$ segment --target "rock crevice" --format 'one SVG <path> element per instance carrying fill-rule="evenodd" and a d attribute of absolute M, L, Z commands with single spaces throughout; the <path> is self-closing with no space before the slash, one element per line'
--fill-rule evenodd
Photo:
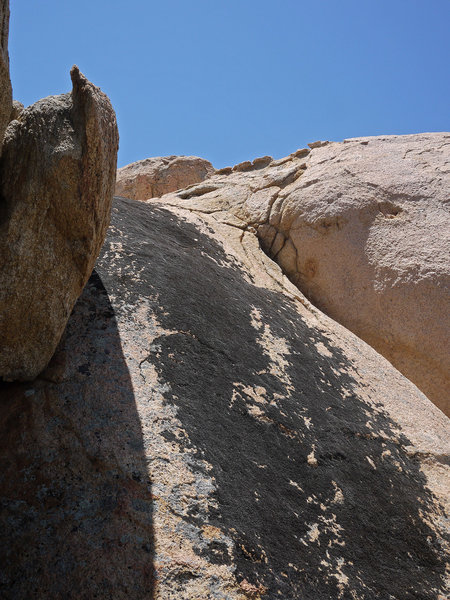
<path fill-rule="evenodd" d="M 436 405 L 449 415 L 450 334 L 448 316 L 450 309 L 450 272 L 448 258 L 450 251 L 450 225 L 447 204 L 449 145 L 450 134 L 436 133 L 348 140 L 344 142 L 313 145 L 312 150 L 301 150 L 283 159 L 272 161 L 261 169 L 233 170 L 222 175 L 218 173 L 200 185 L 190 187 L 188 191 L 164 196 L 164 202 L 215 215 L 216 220 L 245 229 L 251 227 L 256 231 L 262 247 L 279 265 L 301 292 L 320 309 L 364 339 L 418 386 Z"/>
<path fill-rule="evenodd" d="M 295 287 L 282 277 L 280 268 L 261 251 L 255 234 L 221 222 L 219 213 L 200 213 L 162 201 L 145 203 L 116 198 L 110 228 L 94 274 L 77 303 L 54 361 L 60 365 L 59 378 L 0 385 L 2 436 L 0 459 L 3 467 L 1 536 L 0 587 L 12 596 L 28 597 L 32 580 L 42 598 L 76 593 L 79 597 L 118 598 L 224 598 L 231 600 L 307 597 L 322 600 L 347 596 L 360 600 L 391 596 L 399 600 L 409 596 L 432 600 L 445 593 L 445 526 L 443 507 L 448 500 L 443 459 L 448 445 L 448 419 L 369 346 L 318 311 L 312 311 L 295 300 Z M 23 561 L 20 550 L 30 538 L 40 543 L 27 544 L 28 559 Z M 26 427 L 18 415 L 27 413 Z"/>

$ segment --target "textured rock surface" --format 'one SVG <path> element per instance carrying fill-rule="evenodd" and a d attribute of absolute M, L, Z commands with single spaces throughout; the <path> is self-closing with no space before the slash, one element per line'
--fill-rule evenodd
<path fill-rule="evenodd" d="M 8 41 L 9 27 L 9 0 L 0 0 L 0 154 L 2 141 L 7 124 L 9 123 L 12 105 L 12 92 L 9 71 Z"/>
<path fill-rule="evenodd" d="M 191 600 L 255 600 L 406 599 L 437 600 L 445 597 L 444 503 L 448 502 L 448 419 L 373 349 L 312 307 L 259 247 L 255 234 L 218 221 L 218 214 L 205 215 L 162 204 L 116 200 L 111 226 L 94 274 L 75 307 L 62 342 L 47 371 L 32 384 L 2 383 L 0 390 L 0 539 L 0 597 L 5 598 L 67 598 Z"/>
<path fill-rule="evenodd" d="M 135 162 L 117 170 L 116 195 L 138 200 L 143 200 L 169 193 L 202 181 L 215 173 L 215 169 L 210 162 L 202 158 L 190 156 L 169 156 L 149 158 Z"/>
<path fill-rule="evenodd" d="M 32 379 L 46 366 L 58 343 L 74 304 L 91 273 L 109 223 L 110 208 L 114 187 L 118 138 L 115 115 L 107 97 L 73 67 L 72 71 L 73 93 L 43 99 L 23 111 L 18 118 L 10 123 L 5 135 L 0 171 L 0 375 L 6 379 Z"/>
<path fill-rule="evenodd" d="M 24 105 L 20 102 L 16 100 L 13 100 L 12 105 L 12 107 L 9 121 L 17 119 L 24 109 Z"/>
<path fill-rule="evenodd" d="M 314 143 L 312 151 L 305 150 L 262 167 L 248 163 L 245 173 L 238 164 L 229 174 L 218 175 L 201 184 L 164 198 L 165 202 L 214 213 L 217 219 L 229 221 L 231 212 L 234 226 L 256 229 L 263 246 L 307 297 L 330 316 L 361 337 L 387 358 L 445 412 L 450 415 L 450 260 L 450 217 L 448 209 L 450 134 L 437 133 L 347 140 L 343 143 Z"/>

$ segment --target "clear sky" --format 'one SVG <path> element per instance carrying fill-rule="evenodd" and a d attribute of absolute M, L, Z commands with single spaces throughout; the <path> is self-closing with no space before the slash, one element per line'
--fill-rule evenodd
<path fill-rule="evenodd" d="M 144 157 L 174 154 L 198 155 L 210 159 L 217 168 L 267 154 L 279 158 L 317 139 L 339 140 L 356 136 L 450 130 L 450 0 L 127 0 L 11 0 L 10 55 L 14 97 L 27 105 L 42 97 L 71 90 L 69 69 L 75 62 L 89 79 L 109 95 L 117 114 L 120 134 L 119 167 Z"/>

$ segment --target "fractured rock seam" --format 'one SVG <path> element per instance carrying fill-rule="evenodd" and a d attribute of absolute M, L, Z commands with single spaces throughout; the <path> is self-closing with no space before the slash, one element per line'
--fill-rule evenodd
<path fill-rule="evenodd" d="M 249 162 L 219 171 L 200 186 L 193 185 L 179 193 L 163 197 L 163 202 L 200 213 L 212 214 L 217 221 L 256 234 L 263 249 L 311 302 L 370 344 L 423 390 L 427 396 L 445 412 L 450 413 L 448 401 L 448 358 L 450 351 L 443 327 L 448 320 L 444 317 L 445 307 L 449 305 L 445 292 L 449 279 L 448 267 L 444 263 L 450 249 L 448 215 L 445 211 L 446 162 L 448 133 L 347 140 L 342 143 L 315 144 L 311 154 L 306 150 L 269 163 L 267 167 L 257 170 Z M 269 198 L 271 187 L 279 190 Z"/>

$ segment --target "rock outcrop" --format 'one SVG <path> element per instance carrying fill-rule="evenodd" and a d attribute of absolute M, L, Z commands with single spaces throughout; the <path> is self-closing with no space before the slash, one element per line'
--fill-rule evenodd
<path fill-rule="evenodd" d="M 19 115 L 21 114 L 24 109 L 24 105 L 20 102 L 16 100 L 14 100 L 13 99 L 12 106 L 10 117 L 10 121 L 18 119 Z"/>
<path fill-rule="evenodd" d="M 292 281 L 320 306 L 378 346 L 372 332 L 402 351 L 408 367 L 417 355 L 418 373 L 426 364 L 440 387 L 446 340 L 434 327 L 445 311 L 448 266 L 445 262 L 444 178 L 448 136 L 352 140 L 345 144 L 318 142 L 279 161 L 265 157 L 216 172 L 204 164 L 209 179 L 157 200 L 114 199 L 111 224 L 94 272 L 86 283 L 106 234 L 115 179 L 118 138 L 115 116 L 107 97 L 72 68 L 73 93 L 47 98 L 26 109 L 11 103 L 0 163 L 0 377 L 0 481 L 0 597 L 6 599 L 189 600 L 341 600 L 439 600 L 448 597 L 450 420 L 372 347 L 314 307 Z M 142 198 L 188 184 L 168 168 L 180 158 L 163 165 L 154 188 Z M 427 341 L 435 345 L 433 361 L 426 362 Z M 380 316 L 388 307 L 393 317 L 384 325 Z M 8 4 L 0 0 L 2 30 Z M 442 228 L 439 240 L 431 234 L 436 224 Z M 432 339 L 421 342 L 426 326 Z M 432 323 L 425 297 L 434 308 Z"/>
<path fill-rule="evenodd" d="M 32 379 L 47 365 L 60 339 L 73 307 L 91 273 L 108 226 L 115 179 L 118 136 L 115 115 L 108 98 L 74 67 L 71 72 L 73 87 L 72 93 L 48 97 L 25 109 L 8 126 L 4 139 L 0 168 L 0 376 L 6 379 Z"/>
<path fill-rule="evenodd" d="M 0 155 L 1 153 L 1 145 L 5 131 L 10 119 L 12 104 L 12 91 L 9 72 L 8 38 L 9 34 L 9 0 L 0 0 Z"/>
<path fill-rule="evenodd" d="M 312 150 L 301 150 L 281 160 L 245 163 L 221 172 L 205 182 L 164 198 L 164 202 L 214 214 L 219 221 L 224 219 L 242 229 L 254 228 L 263 247 L 304 294 L 317 306 L 371 345 L 412 381 L 442 410 L 450 416 L 450 261 L 450 218 L 448 209 L 450 134 L 437 133 L 347 140 L 342 143 L 315 143 Z"/>
<path fill-rule="evenodd" d="M 168 156 L 149 158 L 135 162 L 117 170 L 116 195 L 136 200 L 144 200 L 155 197 L 184 188 L 192 184 L 198 183 L 213 175 L 216 171 L 210 162 L 202 158 L 191 156 Z"/>
<path fill-rule="evenodd" d="M 111 224 L 97 267 L 69 319 L 66 333 L 48 369 L 33 383 L 3 383 L 0 388 L 0 595 L 5 598 L 68 598 L 186 600 L 338 599 L 373 600 L 378 598 L 435 600 L 445 597 L 445 505 L 448 501 L 449 420 L 375 350 L 311 306 L 261 249 L 253 232 L 235 227 L 236 218 L 223 209 L 220 217 L 165 204 L 116 199 Z"/>

